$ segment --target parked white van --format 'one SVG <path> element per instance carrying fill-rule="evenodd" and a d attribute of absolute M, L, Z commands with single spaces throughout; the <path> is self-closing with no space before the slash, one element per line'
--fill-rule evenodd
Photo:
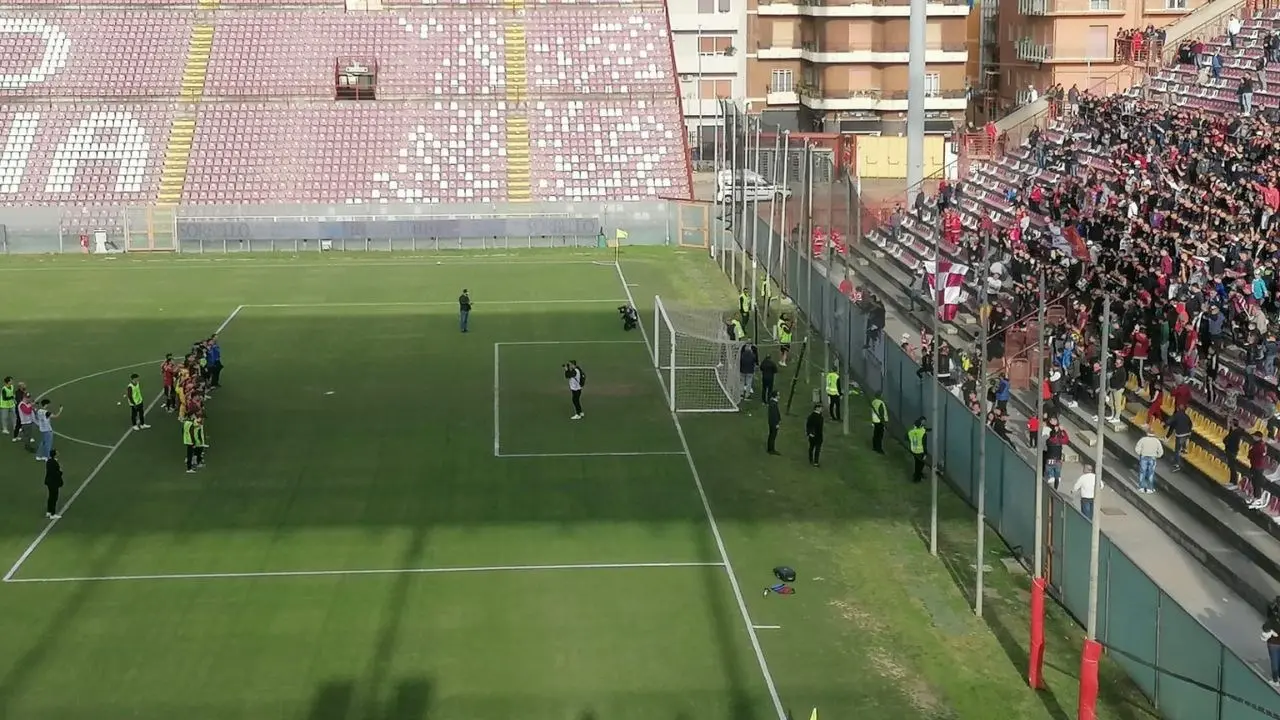
<path fill-rule="evenodd" d="M 789 188 L 776 186 L 770 181 L 754 171 L 747 169 L 738 171 L 722 170 L 717 173 L 716 202 L 723 203 L 731 200 L 735 202 L 748 201 L 768 201 L 776 197 L 780 199 L 789 199 L 792 193 Z"/>

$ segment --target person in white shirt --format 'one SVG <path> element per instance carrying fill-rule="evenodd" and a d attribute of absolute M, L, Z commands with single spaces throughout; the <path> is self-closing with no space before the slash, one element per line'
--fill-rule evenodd
<path fill-rule="evenodd" d="M 52 421 L 60 416 L 62 410 L 60 406 L 56 412 L 49 410 L 50 400 L 46 398 L 39 401 L 35 416 L 36 429 L 40 434 L 40 439 L 35 458 L 39 461 L 47 461 L 53 448 L 54 436 Z"/>
<path fill-rule="evenodd" d="M 1080 496 L 1080 510 L 1085 517 L 1092 521 L 1093 517 L 1094 501 L 1096 489 L 1097 477 L 1092 466 L 1085 464 L 1084 472 L 1076 481 L 1071 492 Z"/>
<path fill-rule="evenodd" d="M 581 404 L 581 396 L 582 390 L 585 384 L 585 375 L 575 360 L 571 360 L 563 366 L 565 377 L 568 381 L 569 387 L 571 394 L 571 398 L 575 413 L 570 419 L 577 420 L 581 419 L 585 416 Z"/>
<path fill-rule="evenodd" d="M 1139 472 L 1138 476 L 1139 492 L 1146 494 L 1155 493 L 1155 477 L 1157 461 L 1164 455 L 1164 447 L 1152 429 L 1148 426 L 1145 436 L 1136 442 L 1135 451 L 1139 459 Z"/>
<path fill-rule="evenodd" d="M 1229 20 L 1227 26 L 1227 34 L 1230 46 L 1234 49 L 1236 46 L 1237 37 L 1242 30 L 1242 24 L 1238 16 L 1232 15 Z"/>

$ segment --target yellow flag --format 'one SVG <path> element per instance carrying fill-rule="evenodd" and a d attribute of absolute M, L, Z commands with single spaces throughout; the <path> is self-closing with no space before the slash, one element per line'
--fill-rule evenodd
<path fill-rule="evenodd" d="M 814 708 L 811 714 L 810 719 L 811 720 L 818 720 L 818 712 L 816 708 Z"/>
<path fill-rule="evenodd" d="M 626 231 L 621 229 L 617 229 L 615 235 L 615 240 L 623 240 L 627 239 L 630 235 Z"/>

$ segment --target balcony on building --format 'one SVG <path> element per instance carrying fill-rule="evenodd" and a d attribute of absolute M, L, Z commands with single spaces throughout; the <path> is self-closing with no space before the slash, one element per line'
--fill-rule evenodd
<path fill-rule="evenodd" d="M 758 0 L 757 13 L 761 16 L 802 16 L 828 18 L 910 17 L 910 0 Z M 966 17 L 970 11 L 970 0 L 930 0 L 927 4 L 927 15 L 933 17 Z"/>
<path fill-rule="evenodd" d="M 879 36 L 868 39 L 860 38 L 843 41 L 818 42 L 810 41 L 801 43 L 800 59 L 815 63 L 828 64 L 873 64 L 877 65 L 907 63 L 909 59 L 909 46 L 905 40 Z M 968 45 L 961 39 L 953 40 L 926 40 L 925 55 L 926 64 L 964 63 L 968 61 Z"/>
<path fill-rule="evenodd" d="M 1016 0 L 1019 14 L 1026 16 L 1082 16 L 1111 15 L 1122 16 L 1128 12 L 1128 0 Z"/>
<path fill-rule="evenodd" d="M 1034 63 L 1043 63 L 1053 59 L 1052 45 L 1048 43 L 1040 43 L 1030 38 L 1023 37 L 1016 41 L 1014 45 L 1015 54 L 1019 60 Z"/>
<path fill-rule="evenodd" d="M 801 85 L 797 88 L 800 103 L 814 110 L 841 111 L 906 112 L 908 104 L 908 90 L 887 91 L 877 88 L 868 88 L 845 90 L 832 89 L 826 90 L 820 85 Z M 967 92 L 962 89 L 926 89 L 925 96 L 926 111 L 963 111 L 967 104 Z"/>

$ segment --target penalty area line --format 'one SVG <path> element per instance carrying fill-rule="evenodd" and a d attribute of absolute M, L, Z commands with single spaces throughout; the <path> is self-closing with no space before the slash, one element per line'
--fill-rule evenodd
<path fill-rule="evenodd" d="M 244 304 L 241 308 L 287 309 L 292 308 L 366 308 L 389 307 L 445 307 L 458 305 L 456 300 L 449 301 L 398 301 L 376 302 L 328 302 L 306 303 L 278 303 Z M 476 303 L 476 306 L 497 306 L 594 304 L 626 302 L 626 299 L 552 299 L 548 300 L 492 300 Z"/>
<path fill-rule="evenodd" d="M 432 575 L 551 571 L 650 569 L 695 568 L 718 568 L 724 565 L 719 562 L 638 562 L 634 563 L 599 563 L 449 567 L 329 570 L 154 574 L 74 577 L 28 578 L 5 578 L 8 583 L 61 583 L 184 580 L 252 579 L 277 578 L 361 576 L 394 575 Z"/>

